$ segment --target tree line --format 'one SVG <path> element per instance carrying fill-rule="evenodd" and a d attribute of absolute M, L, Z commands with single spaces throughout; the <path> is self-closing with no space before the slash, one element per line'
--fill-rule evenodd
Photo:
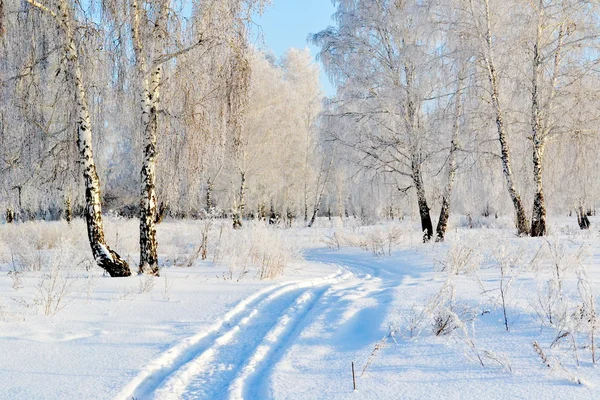
<path fill-rule="evenodd" d="M 365 168 L 387 174 L 400 192 L 415 193 L 425 242 L 431 239 L 443 240 L 447 224 L 457 173 L 471 181 L 471 195 L 483 193 L 480 209 L 497 202 L 496 193 L 503 185 L 512 206 L 518 235 L 544 236 L 547 232 L 546 188 L 549 180 L 553 192 L 567 191 L 571 193 L 556 193 L 554 210 L 575 208 L 582 221 L 597 199 L 597 183 L 592 183 L 597 157 L 592 155 L 598 148 L 598 78 L 600 23 L 597 2 L 574 0 L 510 0 L 506 1 L 474 0 L 336 0 L 335 26 L 313 35 L 312 41 L 321 47 L 320 57 L 337 87 L 337 95 L 326 113 L 334 140 L 344 145 Z M 435 235 L 430 212 L 430 192 L 435 192 L 440 211 Z M 482 170 L 491 165 L 503 175 L 504 183 Z"/>
<path fill-rule="evenodd" d="M 95 261 L 113 277 L 131 274 L 127 263 L 105 242 L 102 212 L 140 218 L 140 273 L 159 274 L 155 225 L 166 215 L 178 218 L 229 217 L 237 229 L 249 218 L 313 225 L 317 216 L 372 220 L 418 215 L 425 240 L 444 240 L 450 214 L 513 214 L 519 235 L 541 236 L 547 233 L 546 213 L 576 213 L 583 228 L 600 192 L 594 171 L 598 168 L 599 20 L 596 2 L 577 0 L 335 0 L 334 25 L 308 37 L 320 48 L 319 57 L 337 91 L 326 99 L 319 86 L 319 68 L 307 50 L 292 49 L 279 59 L 261 48 L 251 18 L 265 8 L 264 0 L 0 0 L 0 203 L 6 221 L 84 217 Z"/>

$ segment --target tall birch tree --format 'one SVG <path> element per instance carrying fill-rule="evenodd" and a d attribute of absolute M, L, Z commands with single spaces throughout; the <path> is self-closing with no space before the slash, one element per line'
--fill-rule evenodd
<path fill-rule="evenodd" d="M 102 268 L 112 277 L 120 277 L 132 275 L 128 264 L 114 251 L 107 246 L 105 239 L 103 225 L 99 178 L 97 173 L 92 144 L 92 125 L 90 116 L 87 92 L 82 69 L 79 60 L 78 46 L 74 27 L 77 23 L 72 6 L 68 0 L 58 0 L 55 10 L 35 0 L 27 0 L 27 2 L 47 16 L 54 19 L 58 25 L 62 34 L 61 40 L 69 79 L 74 88 L 77 114 L 77 140 L 83 172 L 85 187 L 85 206 L 84 211 L 89 241 L 95 261 Z"/>

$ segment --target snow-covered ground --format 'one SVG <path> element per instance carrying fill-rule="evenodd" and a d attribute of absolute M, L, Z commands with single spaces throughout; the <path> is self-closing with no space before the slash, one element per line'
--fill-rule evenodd
<path fill-rule="evenodd" d="M 418 226 L 414 222 L 398 222 L 369 227 L 322 220 L 318 229 L 287 229 L 251 224 L 239 232 L 198 221 L 168 221 L 160 225 L 161 261 L 165 266 L 160 277 L 106 278 L 88 262 L 82 224 L 42 223 L 0 227 L 0 398 L 13 399 L 133 399 L 302 399 L 539 398 L 600 399 L 600 374 L 591 359 L 596 340 L 595 294 L 600 293 L 600 237 L 595 230 L 580 232 L 572 220 L 553 220 L 549 238 L 514 238 L 505 220 L 477 220 L 475 229 L 462 228 L 465 220 L 457 219 L 444 244 L 420 244 Z M 110 221 L 108 240 L 135 265 L 136 228 L 135 221 Z M 207 260 L 202 261 L 197 248 L 208 228 Z M 283 273 L 273 279 L 258 279 L 266 271 L 275 276 L 284 265 Z M 352 362 L 355 366 L 357 390 L 353 391 Z"/>

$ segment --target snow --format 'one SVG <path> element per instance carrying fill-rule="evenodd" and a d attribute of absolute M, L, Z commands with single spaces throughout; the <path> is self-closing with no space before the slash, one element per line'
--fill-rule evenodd
<path fill-rule="evenodd" d="M 111 263 L 112 262 L 114 261 L 112 255 L 106 246 L 101 243 L 98 243 L 98 247 L 99 247 L 102 254 L 104 258 L 108 259 Z"/>
<path fill-rule="evenodd" d="M 582 232 L 572 229 L 572 221 L 555 220 L 548 239 L 516 238 L 508 229 L 454 229 L 445 244 L 420 244 L 410 221 L 393 225 L 405 233 L 387 256 L 372 243 L 366 246 L 342 244 L 339 249 L 325 247 L 335 230 L 348 243 L 372 240 L 391 226 L 286 230 L 282 237 L 304 247 L 303 260 L 291 261 L 282 277 L 260 281 L 245 273 L 241 279 L 227 279 L 228 267 L 197 261 L 191 267 L 164 267 L 161 278 L 135 277 L 115 279 L 101 276 L 97 270 L 69 270 L 65 277 L 74 283 L 63 310 L 47 317 L 42 313 L 36 292 L 44 278 L 44 271 L 24 271 L 20 288 L 15 290 L 9 262 L 0 265 L 0 352 L 3 356 L 0 372 L 0 398 L 15 399 L 107 398 L 124 399 L 314 399 L 525 398 L 587 399 L 600 397 L 598 369 L 592 363 L 586 325 L 575 325 L 573 314 L 563 313 L 564 325 L 546 323 L 539 314 L 545 286 L 560 265 L 565 308 L 579 304 L 584 269 L 593 294 L 600 288 L 600 236 L 594 231 Z M 461 318 L 447 335 L 434 336 L 432 329 L 433 316 L 445 310 Z M 507 312 L 510 329 L 507 333 L 497 291 L 502 282 L 507 288 Z M 574 332 L 578 352 L 574 352 L 568 336 L 552 345 L 561 329 Z M 532 345 L 536 340 L 553 366 L 546 367 Z M 168 221 L 163 229 L 180 232 L 182 224 Z M 355 363 L 358 391 L 352 389 L 351 362 Z M 508 267 L 504 282 L 499 272 L 500 261 Z"/>

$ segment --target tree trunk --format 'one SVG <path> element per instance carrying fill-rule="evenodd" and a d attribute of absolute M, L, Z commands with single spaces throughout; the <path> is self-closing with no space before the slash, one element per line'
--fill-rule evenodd
<path fill-rule="evenodd" d="M 540 80 L 543 76 L 542 52 L 539 48 L 542 36 L 544 9 L 544 1 L 540 0 L 539 4 L 536 42 L 534 48 L 532 79 L 532 139 L 534 174 L 534 180 L 536 187 L 534 198 L 531 232 L 531 236 L 543 236 L 547 234 L 546 221 L 546 210 L 544 197 L 542 180 L 543 176 L 543 158 L 545 142 L 550 130 L 550 124 L 548 120 L 542 120 L 540 93 Z M 552 109 L 557 87 L 565 29 L 565 22 L 564 20 L 559 29 L 554 59 L 553 71 L 550 85 L 551 89 L 546 106 L 548 109 Z"/>
<path fill-rule="evenodd" d="M 139 273 L 145 273 L 158 276 L 159 272 L 157 251 L 156 224 L 158 217 L 158 204 L 156 192 L 156 167 L 158 120 L 158 109 L 160 101 L 160 87 L 162 79 L 162 66 L 159 64 L 152 68 L 150 77 L 145 53 L 142 44 L 140 22 L 142 15 L 138 2 L 134 0 L 132 4 L 132 30 L 133 44 L 137 67 L 141 82 L 141 108 L 143 135 L 143 148 L 144 156 L 141 171 L 140 216 L 140 254 Z M 160 8 L 160 12 L 154 25 L 153 36 L 156 47 L 161 48 L 165 27 L 169 1 L 165 0 Z M 155 48 L 150 51 L 150 63 L 154 62 Z"/>
<path fill-rule="evenodd" d="M 458 137 L 461 129 L 460 120 L 462 113 L 462 96 L 464 76 L 463 71 L 460 71 L 458 78 L 456 96 L 455 110 L 452 136 L 448 161 L 448 172 L 447 183 L 442 196 L 442 203 L 440 211 L 440 215 L 436 229 L 436 242 L 444 242 L 450 211 L 450 205 L 457 167 L 456 166 L 456 155 L 458 148 Z"/>
<path fill-rule="evenodd" d="M 65 219 L 69 225 L 71 224 L 72 220 L 72 206 L 70 194 L 65 196 L 64 205 L 64 213 Z"/>
<path fill-rule="evenodd" d="M 239 202 L 236 202 L 235 210 L 233 220 L 233 228 L 238 229 L 242 227 L 242 219 L 244 214 L 245 206 L 244 202 L 245 202 L 246 178 L 245 172 L 241 172 L 241 179 L 239 195 Z"/>
<path fill-rule="evenodd" d="M 207 184 L 206 200 L 207 212 L 210 214 L 212 212 L 213 206 L 212 194 L 214 187 L 214 185 L 211 179 L 209 177 Z"/>
<path fill-rule="evenodd" d="M 420 163 L 413 160 L 412 167 L 412 176 L 416 191 L 423 235 L 423 242 L 426 243 L 430 241 L 433 236 L 433 228 L 430 214 L 430 210 L 428 206 L 422 178 Z"/>
<path fill-rule="evenodd" d="M 0 0 L 0 38 L 2 38 L 6 32 L 4 20 L 5 16 L 4 7 L 4 0 Z"/>
<path fill-rule="evenodd" d="M 532 143 L 534 180 L 536 190 L 534 198 L 531 227 L 531 236 L 537 237 L 546 235 L 546 210 L 543 191 L 542 175 L 544 142 L 540 104 L 540 98 L 539 87 L 542 70 L 542 61 L 539 47 L 542 33 L 543 0 L 540 0 L 538 16 L 536 42 L 534 45 L 532 69 Z"/>
<path fill-rule="evenodd" d="M 83 80 L 83 76 L 79 62 L 77 47 L 74 34 L 72 16 L 67 0 L 60 0 L 57 5 L 58 13 L 54 14 L 49 9 L 33 0 L 28 0 L 28 2 L 42 11 L 51 13 L 59 21 L 59 25 L 65 37 L 65 53 L 69 75 L 68 78 L 74 86 L 75 90 L 78 116 L 77 121 L 77 140 L 85 186 L 85 195 L 86 205 L 84 209 L 89 242 L 95 261 L 102 268 L 112 277 L 119 277 L 130 276 L 131 272 L 127 263 L 115 252 L 105 244 L 100 196 L 100 186 L 95 164 L 92 145 L 92 129 L 86 90 Z"/>
<path fill-rule="evenodd" d="M 590 228 L 590 222 L 587 216 L 587 214 L 584 210 L 583 206 L 580 205 L 578 210 L 577 213 L 578 224 L 581 230 L 586 230 Z"/>
<path fill-rule="evenodd" d="M 334 155 L 332 153 L 330 161 L 327 168 L 323 182 L 321 182 L 321 177 L 322 171 L 319 177 L 317 184 L 317 195 L 315 201 L 311 218 L 308 224 L 308 227 L 311 228 L 315 221 L 320 208 L 320 204 L 322 200 L 325 190 L 329 180 L 330 173 L 333 163 L 334 159 Z"/>
<path fill-rule="evenodd" d="M 306 224 L 308 221 L 308 202 L 306 197 L 305 196 L 304 203 L 304 220 Z"/>
<path fill-rule="evenodd" d="M 411 147 L 411 175 L 416 192 L 423 235 L 423 242 L 425 243 L 430 241 L 433 235 L 433 228 L 423 182 L 421 168 L 421 146 L 419 142 L 418 135 L 419 122 L 417 105 L 418 101 L 413 90 L 414 81 L 415 67 L 408 61 L 404 63 L 404 68 L 406 83 L 406 104 L 405 108 L 407 129 L 412 142 Z"/>
<path fill-rule="evenodd" d="M 338 213 L 340 218 L 343 222 L 344 216 L 344 211 L 343 192 L 341 180 L 338 176 L 338 187 L 337 194 L 338 200 Z"/>
<path fill-rule="evenodd" d="M 159 98 L 159 88 L 161 77 L 161 70 L 159 66 L 152 74 L 152 83 L 148 85 L 148 80 L 144 79 L 142 110 L 142 121 L 144 129 L 144 157 L 141 172 L 140 217 L 140 254 L 139 273 L 146 273 L 158 276 L 159 272 L 157 252 L 156 227 L 157 215 L 156 176 L 156 153 L 158 122 L 157 110 Z"/>
<path fill-rule="evenodd" d="M 310 221 L 309 220 L 308 227 L 310 228 L 314 225 L 318 211 L 319 211 L 319 206 L 317 205 L 315 205 Z"/>
<path fill-rule="evenodd" d="M 14 221 L 14 212 L 12 208 L 10 207 L 6 209 L 5 219 L 7 224 L 12 224 Z"/>
<path fill-rule="evenodd" d="M 534 177 L 536 188 L 536 192 L 534 198 L 532 218 L 531 229 L 531 236 L 536 237 L 545 236 L 547 232 L 546 223 L 546 209 L 545 205 L 542 181 L 542 164 L 543 144 L 537 142 L 537 139 L 534 138 L 533 151 Z"/>
<path fill-rule="evenodd" d="M 525 235 L 529 233 L 529 228 L 526 215 L 521 198 L 516 188 L 512 171 L 510 151 L 506 129 L 504 124 L 503 113 L 499 100 L 499 92 L 497 72 L 494 64 L 489 4 L 489 0 L 485 0 L 487 24 L 486 41 L 487 41 L 488 53 L 485 60 L 487 68 L 488 76 L 491 87 L 491 97 L 492 105 L 496 114 L 496 122 L 501 151 L 501 160 L 504 174 L 507 184 L 508 191 L 516 213 L 516 226 L 519 235 Z"/>

